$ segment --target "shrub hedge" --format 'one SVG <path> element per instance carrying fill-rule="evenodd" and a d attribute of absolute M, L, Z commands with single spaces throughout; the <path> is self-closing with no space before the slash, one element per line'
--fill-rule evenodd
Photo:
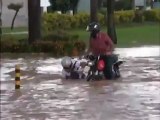
<path fill-rule="evenodd" d="M 85 49 L 86 45 L 84 42 L 80 41 L 69 42 L 63 41 L 59 41 L 55 42 L 51 41 L 42 41 L 44 40 L 34 42 L 32 45 L 24 44 L 23 44 L 19 42 L 9 42 L 9 43 L 3 40 L 2 42 L 1 40 L 1 52 L 5 52 L 18 53 L 26 53 L 30 52 L 35 53 L 42 53 L 40 52 L 47 53 L 51 53 L 55 56 L 64 56 L 62 55 L 76 56 L 83 53 Z"/>
<path fill-rule="evenodd" d="M 79 36 L 70 34 L 67 32 L 67 29 L 80 28 L 84 28 L 84 30 L 86 26 L 89 22 L 89 14 L 85 13 L 80 13 L 73 16 L 65 14 L 59 15 L 61 14 L 53 13 L 45 13 L 42 18 L 42 22 L 44 33 L 42 40 L 34 42 L 32 45 L 28 45 L 27 40 L 16 40 L 18 39 L 13 36 L 9 36 L 5 37 L 0 41 L 1 47 L 1 52 L 39 52 L 49 52 L 55 55 L 55 56 L 70 55 L 76 55 L 80 54 L 85 50 L 86 46 L 86 44 L 81 40 L 79 40 Z M 116 24 L 126 23 L 137 22 L 141 22 L 139 23 L 146 21 L 160 22 L 160 10 L 158 9 L 152 9 L 154 10 L 142 11 L 137 10 L 135 11 L 131 10 L 125 11 L 116 11 L 114 15 L 114 19 Z M 104 18 L 107 16 L 104 11 L 100 13 L 99 12 L 98 17 L 99 21 L 101 25 L 104 25 L 106 22 Z"/>
<path fill-rule="evenodd" d="M 10 35 L 11 36 L 3 37 L 4 38 L 0 41 L 1 47 L 1 52 L 22 53 L 30 52 L 37 53 L 42 53 L 40 52 L 47 53 L 51 53 L 55 56 L 62 56 L 67 55 L 72 56 L 76 56 L 84 52 L 85 48 L 86 48 L 86 44 L 81 40 L 79 40 L 77 35 L 71 35 L 64 31 L 60 31 L 62 30 L 55 32 L 53 33 L 55 34 L 44 35 L 46 36 L 42 37 L 42 40 L 36 41 L 31 45 L 28 44 L 27 39 L 19 40 L 15 37 Z"/>
<path fill-rule="evenodd" d="M 73 16 L 66 14 L 49 13 L 45 13 L 43 16 L 43 27 L 45 31 L 53 31 L 53 30 L 61 28 L 62 29 L 66 29 L 81 28 L 85 28 L 86 26 L 89 22 L 89 14 L 85 13 L 80 13 Z M 126 23 L 135 22 L 142 22 L 147 21 L 160 22 L 160 9 L 154 9 L 150 10 L 142 11 L 135 10 L 115 11 L 114 18 L 116 24 Z M 98 18 L 101 25 L 104 25 L 106 22 L 104 18 L 107 16 L 105 11 L 100 11 L 100 13 L 98 13 Z"/>
<path fill-rule="evenodd" d="M 154 10 L 144 11 L 144 16 L 146 21 L 156 21 L 160 22 L 160 9 L 152 9 Z"/>

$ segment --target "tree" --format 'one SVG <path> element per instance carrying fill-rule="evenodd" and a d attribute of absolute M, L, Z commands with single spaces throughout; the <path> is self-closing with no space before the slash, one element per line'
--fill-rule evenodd
<path fill-rule="evenodd" d="M 8 9 L 14 10 L 15 12 L 15 14 L 12 20 L 11 27 L 11 31 L 14 27 L 14 22 L 17 15 L 19 11 L 23 6 L 23 4 L 19 3 L 14 4 L 16 3 L 11 3 L 8 5 Z"/>
<path fill-rule="evenodd" d="M 2 17 L 2 4 L 3 6 L 2 0 L 0 0 L 0 41 L 2 37 L 2 20 L 1 15 Z"/>
<path fill-rule="evenodd" d="M 66 13 L 69 9 L 70 5 L 70 1 L 68 0 L 50 0 L 51 6 L 52 4 L 52 9 L 54 10 L 58 10 L 62 12 L 62 13 Z"/>
<path fill-rule="evenodd" d="M 70 0 L 71 11 L 72 10 L 73 10 L 73 14 L 77 13 L 77 8 L 79 0 Z"/>
<path fill-rule="evenodd" d="M 90 22 L 97 22 L 98 20 L 97 15 L 98 1 L 99 0 L 90 0 Z"/>
<path fill-rule="evenodd" d="M 115 45 L 116 43 L 117 45 L 117 38 L 115 29 L 114 16 L 114 8 L 115 0 L 107 0 L 107 23 L 108 31 L 107 29 L 108 33 L 108 34 L 111 38 Z"/>
<path fill-rule="evenodd" d="M 99 10 L 102 6 L 103 0 L 98 0 L 98 8 Z"/>
<path fill-rule="evenodd" d="M 70 2 L 69 0 L 56 0 L 56 4 L 58 5 L 58 10 L 61 10 L 63 14 L 64 13 L 65 13 L 69 10 Z"/>
<path fill-rule="evenodd" d="M 35 41 L 40 40 L 41 36 L 41 13 L 40 0 L 28 0 L 28 16 L 29 20 L 28 23 L 29 39 L 29 44 L 31 44 Z"/>
<path fill-rule="evenodd" d="M 129 10 L 132 9 L 132 4 L 134 0 L 118 0 L 120 1 L 116 1 L 115 4 L 115 10 L 123 10 L 121 9 L 125 10 Z"/>
<path fill-rule="evenodd" d="M 73 14 L 75 14 L 77 11 L 77 7 L 79 0 L 50 0 L 51 5 L 51 9 L 54 11 L 58 10 L 62 12 L 63 13 L 65 13 L 69 10 L 73 10 Z"/>

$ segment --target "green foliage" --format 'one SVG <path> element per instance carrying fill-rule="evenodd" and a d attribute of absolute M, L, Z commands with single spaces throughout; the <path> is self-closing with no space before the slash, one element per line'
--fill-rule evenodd
<path fill-rule="evenodd" d="M 78 40 L 79 36 L 76 34 L 71 34 L 63 30 L 55 30 L 57 31 L 50 32 L 45 35 L 44 34 L 43 40 L 58 41 L 74 41 Z"/>
<path fill-rule="evenodd" d="M 53 11 L 58 10 L 62 11 L 62 13 L 66 13 L 67 10 L 69 10 L 69 6 L 70 4 L 69 0 L 50 0 L 50 2 L 52 6 L 51 7 Z"/>
<path fill-rule="evenodd" d="M 115 12 L 115 16 L 118 16 L 114 18 L 119 19 L 119 20 L 120 21 L 116 20 L 117 23 L 131 23 L 133 21 L 134 17 L 134 11 L 130 10 L 125 10 L 127 11 L 117 11 Z"/>
<path fill-rule="evenodd" d="M 98 20 L 101 25 L 105 25 L 105 21 L 106 23 L 105 18 L 107 16 L 100 13 L 98 13 Z"/>
<path fill-rule="evenodd" d="M 89 14 L 85 13 L 80 13 L 73 16 L 66 14 L 49 13 L 48 13 L 45 13 L 43 16 L 43 22 L 42 27 L 43 25 L 43 30 L 46 32 L 53 31 L 57 29 L 64 29 L 79 28 L 86 27 L 89 22 Z"/>
<path fill-rule="evenodd" d="M 135 10 L 135 16 L 133 21 L 135 22 L 142 23 L 145 21 L 144 12 L 143 10 Z"/>
<path fill-rule="evenodd" d="M 43 21 L 42 26 L 44 31 L 48 33 L 48 32 L 53 31 L 57 29 L 64 29 L 64 30 L 76 28 L 84 28 L 88 25 L 89 21 L 89 14 L 87 13 L 80 13 L 73 16 L 66 14 L 49 13 L 48 13 L 45 13 L 43 16 Z M 104 19 L 104 15 L 103 15 L 99 13 L 98 16 L 98 18 L 101 24 L 104 25 L 105 23 Z"/>
<path fill-rule="evenodd" d="M 115 4 L 115 9 L 116 11 L 121 10 L 130 10 L 132 7 L 132 0 L 118 0 L 120 1 L 116 1 Z"/>
<path fill-rule="evenodd" d="M 144 11 L 144 16 L 146 21 L 159 21 L 160 23 L 160 9 L 151 9 L 153 10 Z"/>
<path fill-rule="evenodd" d="M 83 29 L 88 25 L 89 21 L 89 17 L 90 17 L 88 13 L 80 13 L 73 16 L 66 14 L 49 13 L 45 13 L 43 16 L 43 30 L 46 32 L 55 31 L 53 30 L 62 29 L 67 30 L 77 28 L 83 28 Z M 154 10 L 144 11 L 139 11 L 129 10 L 115 11 L 114 18 L 116 24 L 126 23 L 137 22 L 141 22 L 139 23 L 146 21 L 160 21 L 160 10 L 158 9 L 152 9 Z M 105 25 L 106 21 L 106 19 L 105 19 L 107 15 L 106 16 L 105 12 L 100 12 L 102 13 L 98 13 L 98 19 L 101 25 Z"/>
<path fill-rule="evenodd" d="M 26 39 L 22 40 L 18 40 L 14 37 L 13 36 L 9 36 L 4 38 L 0 41 L 1 47 L 1 52 L 21 53 L 26 52 L 40 53 L 41 52 L 47 53 L 51 53 L 55 56 L 73 55 L 73 51 L 74 51 L 76 47 L 78 54 L 80 54 L 85 51 L 86 45 L 82 40 L 65 40 L 61 38 L 61 40 L 55 40 L 48 39 L 36 41 L 31 45 L 27 44 Z"/>
<path fill-rule="evenodd" d="M 11 2 L 8 6 L 8 10 L 9 9 L 16 11 L 12 21 L 11 27 L 11 31 L 14 27 L 14 22 L 17 15 L 19 11 L 23 6 L 23 4 L 21 3 L 16 3 L 18 4 L 12 3 Z"/>
<path fill-rule="evenodd" d="M 16 52 L 14 51 L 19 52 L 29 52 L 30 49 L 26 41 L 28 40 L 22 41 L 11 35 L 8 36 L 4 37 L 3 38 L 0 42 L 2 43 L 0 43 L 1 45 L 1 52 Z"/>
<path fill-rule="evenodd" d="M 84 28 L 88 25 L 89 21 L 89 14 L 87 13 L 78 13 L 80 14 L 76 14 L 76 15 L 72 17 L 75 17 L 78 23 L 78 27 L 83 28 Z"/>
<path fill-rule="evenodd" d="M 57 13 L 45 13 L 43 16 L 43 22 L 42 27 L 43 25 L 43 30 L 47 32 L 50 31 L 52 31 L 58 29 L 70 29 L 71 27 L 72 16 L 65 14 L 61 15 Z"/>
<path fill-rule="evenodd" d="M 114 20 L 115 24 L 120 24 L 120 15 L 119 14 L 115 14 L 114 16 Z"/>
<path fill-rule="evenodd" d="M 11 9 L 17 11 L 23 7 L 23 4 L 19 3 L 11 3 L 8 5 L 8 9 Z"/>
<path fill-rule="evenodd" d="M 100 10 L 99 8 L 99 13 L 104 14 L 102 15 L 106 15 L 107 11 L 107 8 L 101 8 Z"/>
<path fill-rule="evenodd" d="M 50 0 L 51 6 L 52 11 L 58 11 L 56 10 L 61 11 L 63 12 L 61 13 L 66 13 L 67 11 L 72 9 L 75 13 L 76 11 L 74 10 L 76 10 L 78 3 L 79 0 Z"/>

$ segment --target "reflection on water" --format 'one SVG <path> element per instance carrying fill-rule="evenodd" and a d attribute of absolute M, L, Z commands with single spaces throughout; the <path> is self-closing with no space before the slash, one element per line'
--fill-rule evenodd
<path fill-rule="evenodd" d="M 116 49 L 118 54 L 119 52 L 121 57 L 126 61 L 120 68 L 122 76 L 120 80 L 114 81 L 104 81 L 88 82 L 81 80 L 77 81 L 71 80 L 63 80 L 56 76 L 61 72 L 62 68 L 60 64 L 61 59 L 57 59 L 50 57 L 42 58 L 44 57 L 33 57 L 27 58 L 19 57 L 19 59 L 5 58 L 1 58 L 1 95 L 0 99 L 1 103 L 1 116 L 0 116 L 2 120 L 17 120 L 21 119 L 32 120 L 106 120 L 106 118 L 109 120 L 160 120 L 160 68 L 159 47 L 155 47 L 147 49 L 144 47 L 139 49 L 132 48 L 128 49 L 122 48 Z M 21 67 L 21 71 L 22 87 L 20 91 L 14 91 L 14 67 L 18 62 Z M 139 51 L 144 51 L 142 55 Z M 133 51 L 137 53 L 138 54 L 133 54 Z"/>
<path fill-rule="evenodd" d="M 125 57 L 153 57 L 160 56 L 160 46 L 155 46 L 151 47 L 143 46 L 145 47 L 130 48 L 117 48 L 116 50 L 116 54 L 117 52 L 120 56 Z"/>
<path fill-rule="evenodd" d="M 2 102 L 2 118 L 9 119 L 41 119 L 41 118 L 50 120 L 54 119 L 55 120 L 61 120 L 62 118 L 68 120 L 103 120 L 107 118 L 110 120 L 127 120 L 134 119 L 143 120 L 148 119 L 159 120 L 160 116 L 160 101 L 159 103 L 160 95 L 160 82 L 132 83 L 128 84 L 121 82 L 122 83 L 112 82 L 105 85 L 99 85 L 99 87 L 95 87 L 95 85 L 91 84 L 86 84 L 85 82 L 81 82 L 77 83 L 72 81 L 64 82 L 61 80 L 57 80 L 55 83 L 53 80 L 45 81 L 39 84 L 34 86 L 33 88 L 22 93 L 23 94 L 12 101 L 7 100 L 12 98 L 11 97 L 7 99 L 0 99 L 7 102 Z M 2 94 L 2 98 L 5 98 L 6 94 Z M 10 94 L 14 94 L 13 92 Z"/>

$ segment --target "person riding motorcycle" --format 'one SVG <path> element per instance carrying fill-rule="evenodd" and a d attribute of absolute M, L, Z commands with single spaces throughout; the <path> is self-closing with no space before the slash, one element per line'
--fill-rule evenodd
<path fill-rule="evenodd" d="M 83 79 L 85 78 L 85 74 L 83 73 L 84 61 L 82 60 L 77 60 L 73 59 L 70 57 L 65 56 L 65 57 L 62 58 L 61 64 L 63 68 L 62 72 L 62 76 L 66 79 Z"/>
<path fill-rule="evenodd" d="M 95 22 L 93 22 L 88 25 L 86 30 L 90 32 L 89 48 L 88 49 L 86 52 L 87 54 L 91 52 L 93 55 L 97 56 L 101 54 L 102 55 L 104 56 L 101 56 L 101 59 L 103 59 L 105 63 L 104 74 L 105 78 L 108 79 L 113 79 L 120 76 L 119 71 L 119 64 L 116 64 L 116 63 L 118 60 L 118 56 L 114 54 L 113 53 L 114 49 L 114 45 L 111 39 L 108 35 L 108 34 L 105 33 L 100 31 L 100 27 L 99 23 Z"/>

